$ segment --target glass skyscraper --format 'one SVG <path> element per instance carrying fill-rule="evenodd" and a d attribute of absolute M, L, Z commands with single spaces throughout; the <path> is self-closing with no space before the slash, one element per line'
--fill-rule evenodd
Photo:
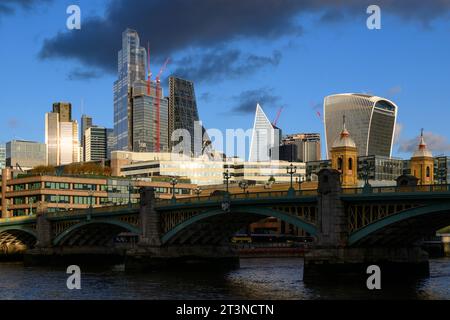
<path fill-rule="evenodd" d="M 339 135 L 342 125 L 344 115 L 346 126 L 352 136 L 356 144 L 358 151 L 358 155 L 362 156 L 375 155 L 389 157 L 391 156 L 398 107 L 391 101 L 387 99 L 371 95 L 350 93 L 338 94 L 329 96 L 324 99 L 324 119 L 326 148 L 328 156 L 330 158 L 330 150 L 334 141 Z"/>
<path fill-rule="evenodd" d="M 202 152 L 205 129 L 201 127 L 196 130 L 195 125 L 200 126 L 199 121 L 199 115 L 195 96 L 194 83 L 191 81 L 172 76 L 169 79 L 170 96 L 169 94 L 169 122 L 168 135 L 170 146 L 172 149 L 179 141 L 172 142 L 171 140 L 173 132 L 178 129 L 184 129 L 188 131 L 191 137 L 190 145 L 192 155 L 199 156 Z"/>
<path fill-rule="evenodd" d="M 279 160 L 278 154 L 270 154 L 275 152 L 278 153 L 278 148 L 280 144 L 281 140 L 281 133 L 279 128 L 274 127 L 267 117 L 259 104 L 257 104 L 254 123 L 250 145 L 249 162 L 255 162 L 275 160 Z"/>
<path fill-rule="evenodd" d="M 55 103 L 53 106 L 53 112 L 46 113 L 45 120 L 45 142 L 47 146 L 47 164 L 55 166 L 67 164 L 80 161 L 80 149 L 78 133 L 78 125 L 77 121 L 72 121 L 71 112 L 71 103 Z"/>
<path fill-rule="evenodd" d="M 122 35 L 122 48 L 118 53 L 118 78 L 114 83 L 113 92 L 114 90 L 114 130 L 116 138 L 116 150 L 132 151 L 133 147 L 133 110 L 130 98 L 131 88 L 136 81 L 144 81 L 146 76 L 145 72 L 146 68 L 146 49 L 140 46 L 140 40 L 137 32 L 127 28 Z"/>

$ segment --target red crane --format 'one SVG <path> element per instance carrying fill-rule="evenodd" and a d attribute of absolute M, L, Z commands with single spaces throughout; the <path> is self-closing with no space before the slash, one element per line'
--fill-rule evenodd
<path fill-rule="evenodd" d="M 160 78 L 162 74 L 165 70 L 167 66 L 170 61 L 170 58 L 167 58 L 160 70 L 155 80 L 156 80 L 156 137 L 155 152 L 160 152 L 160 103 L 161 93 L 160 82 Z"/>
<path fill-rule="evenodd" d="M 280 116 L 283 109 L 283 107 L 280 107 L 277 112 L 276 116 L 273 122 L 272 121 L 272 126 L 276 127 L 276 125 L 278 121 Z"/>

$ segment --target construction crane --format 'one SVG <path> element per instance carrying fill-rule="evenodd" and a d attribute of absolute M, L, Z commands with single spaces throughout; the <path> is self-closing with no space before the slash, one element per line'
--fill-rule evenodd
<path fill-rule="evenodd" d="M 276 116 L 273 122 L 272 121 L 272 126 L 275 127 L 276 127 L 276 125 L 278 121 L 280 116 L 283 109 L 283 107 L 280 107 L 277 112 Z"/>
<path fill-rule="evenodd" d="M 167 67 L 168 63 L 170 62 L 170 58 L 167 58 L 156 77 L 156 121 L 155 119 L 156 125 L 156 137 L 155 152 L 160 152 L 160 105 L 161 93 L 160 78 L 163 73 Z"/>

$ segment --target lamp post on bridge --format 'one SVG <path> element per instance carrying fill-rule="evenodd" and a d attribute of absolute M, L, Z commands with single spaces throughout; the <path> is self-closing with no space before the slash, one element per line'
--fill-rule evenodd
<path fill-rule="evenodd" d="M 194 190 L 194 192 L 197 196 L 197 200 L 200 201 L 200 195 L 202 191 L 203 190 L 199 187 L 196 187 Z"/>
<path fill-rule="evenodd" d="M 296 172 L 297 168 L 291 162 L 290 166 L 286 167 L 287 173 L 288 174 L 290 175 L 290 187 L 288 191 L 288 196 L 292 196 L 295 195 L 295 191 L 293 187 L 293 177 Z"/>
<path fill-rule="evenodd" d="M 172 197 L 171 201 L 174 202 L 176 202 L 175 189 L 176 184 L 178 184 L 178 180 L 174 177 L 172 177 L 170 181 L 170 183 L 172 186 Z"/>
<path fill-rule="evenodd" d="M 246 196 L 247 196 L 246 191 L 248 188 L 248 183 L 245 181 L 241 181 L 240 183 L 239 181 L 239 186 L 243 191 L 245 195 Z"/>
<path fill-rule="evenodd" d="M 132 205 L 131 196 L 133 190 L 134 192 L 134 185 L 132 185 L 132 181 L 130 180 L 129 179 L 128 190 L 128 206 L 131 206 Z"/>
<path fill-rule="evenodd" d="M 228 169 L 223 173 L 224 181 L 225 179 L 226 189 L 226 193 L 228 196 L 229 190 L 229 179 L 230 179 L 232 175 L 230 174 Z"/>

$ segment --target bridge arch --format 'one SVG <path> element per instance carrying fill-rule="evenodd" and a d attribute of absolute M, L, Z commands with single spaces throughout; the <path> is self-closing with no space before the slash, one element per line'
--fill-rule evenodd
<path fill-rule="evenodd" d="M 348 242 L 349 246 L 366 245 L 386 245 L 402 243 L 403 244 L 410 244 L 444 227 L 450 225 L 450 202 L 427 205 L 406 210 L 387 216 L 372 223 L 350 234 Z"/>
<path fill-rule="evenodd" d="M 120 220 L 114 220 L 97 219 L 93 220 L 81 222 L 71 226 L 56 236 L 53 240 L 53 245 L 57 246 L 67 244 L 73 245 L 80 244 L 78 245 L 89 244 L 98 244 L 102 245 L 111 240 L 121 232 L 127 232 L 139 234 L 140 230 L 136 227 Z"/>
<path fill-rule="evenodd" d="M 26 248 L 33 248 L 37 241 L 37 236 L 36 231 L 30 228 L 23 226 L 6 226 L 0 228 L 0 250 L 4 252 L 9 251 L 9 246 L 14 246 Z"/>
<path fill-rule="evenodd" d="M 163 245 L 172 241 L 182 233 L 200 223 L 213 220 L 217 222 L 216 226 L 218 227 L 223 224 L 217 218 L 227 217 L 225 224 L 230 223 L 229 230 L 224 231 L 227 236 L 231 236 L 239 230 L 251 223 L 256 222 L 266 217 L 274 217 L 302 229 L 312 235 L 317 235 L 317 227 L 313 224 L 296 216 L 280 211 L 273 209 L 241 206 L 239 207 L 232 208 L 230 212 L 226 212 L 220 209 L 215 209 L 196 215 L 177 225 L 162 236 L 161 241 Z M 213 222 L 212 227 L 208 232 L 211 233 L 215 233 Z M 242 218 L 239 220 L 233 220 L 238 217 Z"/>

